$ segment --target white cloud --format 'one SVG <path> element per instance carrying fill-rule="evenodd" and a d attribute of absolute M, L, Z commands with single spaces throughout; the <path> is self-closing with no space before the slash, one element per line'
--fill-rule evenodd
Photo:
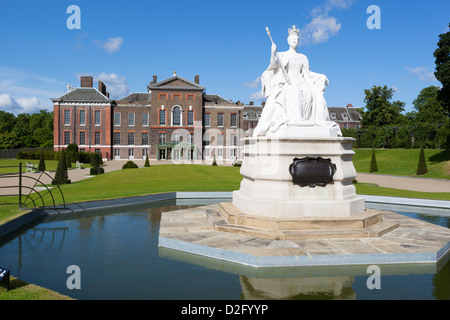
<path fill-rule="evenodd" d="M 265 97 L 264 93 L 260 91 L 253 93 L 250 97 L 250 101 L 265 101 L 266 98 Z"/>
<path fill-rule="evenodd" d="M 425 82 L 430 82 L 437 81 L 437 80 L 433 72 L 428 71 L 428 69 L 423 67 L 419 67 L 413 68 L 406 67 L 406 71 L 407 70 L 415 76 L 419 78 L 420 81 Z"/>
<path fill-rule="evenodd" d="M 42 108 L 41 104 L 37 97 L 22 98 L 13 98 L 9 93 L 0 94 L 0 109 L 9 112 L 16 114 L 23 113 L 34 113 L 38 111 Z"/>
<path fill-rule="evenodd" d="M 114 73 L 109 74 L 102 72 L 96 78 L 97 82 L 99 80 L 103 82 L 106 86 L 111 98 L 118 99 L 123 97 L 129 94 L 129 86 L 125 78 Z"/>
<path fill-rule="evenodd" d="M 321 16 L 316 17 L 307 25 L 302 29 L 301 34 L 301 43 L 312 43 L 316 44 L 325 42 L 331 37 L 337 34 L 341 28 L 341 23 L 338 23 L 335 17 L 332 17 L 320 15 Z"/>
<path fill-rule="evenodd" d="M 345 9 L 349 7 L 353 4 L 354 0 L 327 0 L 320 6 L 315 7 L 310 13 L 312 20 L 305 27 L 301 28 L 300 41 L 303 44 L 307 44 L 311 43 L 316 44 L 326 42 L 329 38 L 338 34 L 341 28 L 341 23 L 339 23 L 335 17 L 329 15 L 330 11 L 334 9 Z"/>
<path fill-rule="evenodd" d="M 261 83 L 261 76 L 258 77 L 254 80 L 252 82 L 246 83 L 243 85 L 249 88 L 255 88 L 260 87 Z"/>
<path fill-rule="evenodd" d="M 101 46 L 104 50 L 110 54 L 111 54 L 119 50 L 120 50 L 121 46 L 123 42 L 124 41 L 122 37 L 114 37 L 112 38 L 108 38 L 108 40 L 103 42 L 100 42 Z"/>

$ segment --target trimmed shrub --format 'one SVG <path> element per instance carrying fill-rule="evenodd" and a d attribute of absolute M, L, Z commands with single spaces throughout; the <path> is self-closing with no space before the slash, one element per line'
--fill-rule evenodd
<path fill-rule="evenodd" d="M 132 161 L 127 161 L 122 167 L 122 169 L 137 168 L 138 168 L 138 165 L 136 164 Z"/>
<path fill-rule="evenodd" d="M 423 148 L 421 148 L 420 151 L 419 160 L 416 174 L 419 175 L 425 174 L 428 172 L 427 167 L 425 156 Z"/>
<path fill-rule="evenodd" d="M 60 150 L 60 155 L 58 164 L 54 179 L 53 179 L 52 183 L 53 185 L 57 184 L 59 185 L 63 184 L 67 184 L 71 182 L 68 178 L 68 174 L 67 170 L 66 163 L 65 151 L 63 149 L 61 152 Z"/>
<path fill-rule="evenodd" d="M 90 174 L 93 175 L 103 174 L 104 173 L 104 169 L 100 167 L 100 163 L 101 155 L 95 153 L 91 155 L 91 160 L 92 158 L 91 164 L 92 166 L 90 170 Z"/>
<path fill-rule="evenodd" d="M 216 161 L 216 157 L 214 155 L 212 166 L 218 166 Z"/>
<path fill-rule="evenodd" d="M 147 153 L 145 162 L 144 167 L 150 167 L 149 158 L 148 159 L 148 155 Z"/>
<path fill-rule="evenodd" d="M 375 152 L 375 148 L 373 148 L 372 156 L 370 166 L 370 172 L 377 172 L 378 170 L 376 159 Z"/>
<path fill-rule="evenodd" d="M 38 169 L 40 172 L 44 172 L 46 169 L 44 155 L 43 149 L 41 152 L 41 156 L 39 162 Z"/>

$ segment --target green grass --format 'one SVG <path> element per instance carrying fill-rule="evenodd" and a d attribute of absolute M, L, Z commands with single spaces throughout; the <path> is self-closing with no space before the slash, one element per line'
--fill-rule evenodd
<path fill-rule="evenodd" d="M 378 170 L 375 174 L 381 174 L 416 177 L 427 178 L 450 179 L 450 149 L 443 150 L 427 149 L 424 150 L 428 169 L 428 173 L 417 177 L 416 172 L 419 160 L 420 149 L 375 149 Z M 360 173 L 370 173 L 370 164 L 372 153 L 372 149 L 356 149 L 353 161 L 356 171 Z"/>
<path fill-rule="evenodd" d="M 382 187 L 378 187 L 377 185 L 366 183 L 356 183 L 355 185 L 357 194 L 364 195 L 385 196 L 390 197 L 413 198 L 422 199 L 445 200 L 450 201 L 450 193 L 446 192 L 441 193 L 421 192 L 405 190 L 397 189 Z"/>
<path fill-rule="evenodd" d="M 39 286 L 27 283 L 11 276 L 10 283 L 10 289 L 11 290 L 7 291 L 3 288 L 0 289 L 0 300 L 74 300 L 71 298 L 66 296 Z"/>
<path fill-rule="evenodd" d="M 12 173 L 16 173 L 18 172 L 18 168 L 13 168 L 10 166 L 19 166 L 20 161 L 22 164 L 22 172 L 26 172 L 26 168 L 25 167 L 27 162 L 30 162 L 37 167 L 39 164 L 39 160 L 14 159 L 0 159 L 0 174 Z M 46 167 L 46 171 L 56 171 L 57 166 L 58 162 L 57 160 L 45 160 Z M 90 168 L 90 164 L 83 164 L 83 167 L 88 168 Z M 73 163 L 71 168 L 75 168 L 75 163 Z M 9 166 L 6 168 L 1 168 L 5 166 Z"/>

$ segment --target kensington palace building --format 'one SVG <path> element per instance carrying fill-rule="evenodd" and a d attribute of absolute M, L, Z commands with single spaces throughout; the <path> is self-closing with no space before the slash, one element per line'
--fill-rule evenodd
<path fill-rule="evenodd" d="M 147 92 L 133 93 L 118 100 L 110 99 L 106 86 L 102 81 L 98 81 L 98 87 L 94 88 L 92 76 L 82 76 L 79 88 L 68 87 L 68 92 L 59 98 L 52 99 L 54 106 L 54 150 L 62 150 L 72 143 L 77 144 L 80 151 L 101 153 L 103 160 L 141 160 L 147 157 L 152 160 L 192 161 L 199 160 L 227 162 L 231 163 L 243 159 L 243 145 L 240 139 L 251 135 L 261 115 L 264 105 L 255 105 L 251 101 L 247 106 L 240 102 L 233 102 L 218 95 L 209 95 L 205 93 L 205 87 L 201 86 L 197 74 L 193 82 L 174 74 L 172 77 L 158 82 L 155 75 L 147 88 Z M 346 107 L 330 109 L 330 116 L 344 128 L 359 128 L 360 119 L 358 111 L 350 105 Z"/>

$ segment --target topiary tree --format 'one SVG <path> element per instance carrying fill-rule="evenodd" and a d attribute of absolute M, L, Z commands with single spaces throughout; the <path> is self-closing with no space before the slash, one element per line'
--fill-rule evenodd
<path fill-rule="evenodd" d="M 427 167 L 424 151 L 422 147 L 421 148 L 420 150 L 419 161 L 416 174 L 419 175 L 425 174 L 428 172 Z"/>
<path fill-rule="evenodd" d="M 45 163 L 44 154 L 43 150 L 41 150 L 41 154 L 39 163 L 38 168 L 38 169 L 40 172 L 44 172 L 46 169 Z"/>
<path fill-rule="evenodd" d="M 90 174 L 93 175 L 102 174 L 104 173 L 104 169 L 100 167 L 100 162 L 101 158 L 100 154 L 94 153 L 93 155 L 92 153 L 92 158 L 91 160 L 92 166 L 90 170 Z"/>
<path fill-rule="evenodd" d="M 219 166 L 217 164 L 215 154 L 214 156 L 212 166 Z"/>
<path fill-rule="evenodd" d="M 64 149 L 60 151 L 60 154 L 56 172 L 53 181 L 52 179 L 52 184 L 54 185 L 58 184 L 59 185 L 63 184 L 67 184 L 71 182 L 68 178 L 68 175 L 66 163 L 66 158 Z"/>
<path fill-rule="evenodd" d="M 375 152 L 375 148 L 373 148 L 372 156 L 370 166 L 370 172 L 377 172 L 378 170 L 376 159 Z"/>
<path fill-rule="evenodd" d="M 144 167 L 150 167 L 150 165 L 148 155 L 147 153 L 146 157 Z"/>
<path fill-rule="evenodd" d="M 138 168 L 138 165 L 136 164 L 132 161 L 127 161 L 122 167 L 122 169 L 137 168 Z"/>

